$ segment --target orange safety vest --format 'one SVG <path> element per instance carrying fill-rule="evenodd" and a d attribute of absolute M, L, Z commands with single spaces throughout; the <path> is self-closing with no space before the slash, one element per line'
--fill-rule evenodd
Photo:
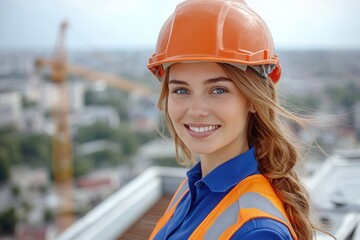
<path fill-rule="evenodd" d="M 276 195 L 268 180 L 262 174 L 255 174 L 246 178 L 235 186 L 218 204 L 199 225 L 190 236 L 188 240 L 210 239 L 229 240 L 238 229 L 239 229 L 247 222 L 252 219 L 259 218 L 270 218 L 284 224 L 289 230 L 294 240 L 298 240 L 296 233 L 293 229 L 285 211 L 282 203 Z M 187 178 L 180 185 L 174 195 L 167 209 L 156 225 L 149 239 L 152 240 L 171 218 L 178 204 L 188 191 Z"/>

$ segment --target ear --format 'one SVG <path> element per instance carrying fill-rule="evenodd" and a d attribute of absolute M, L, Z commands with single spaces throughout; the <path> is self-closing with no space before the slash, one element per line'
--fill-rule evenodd
<path fill-rule="evenodd" d="M 253 104 L 252 103 L 249 109 L 249 112 L 254 113 L 256 112 L 255 108 Z"/>

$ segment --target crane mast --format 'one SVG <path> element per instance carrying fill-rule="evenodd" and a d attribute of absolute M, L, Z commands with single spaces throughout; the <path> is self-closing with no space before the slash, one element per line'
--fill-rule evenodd
<path fill-rule="evenodd" d="M 59 200 L 58 210 L 56 216 L 56 221 L 59 234 L 74 222 L 73 193 L 73 169 L 72 146 L 71 130 L 69 124 L 69 103 L 67 81 L 67 77 L 70 73 L 84 77 L 85 79 L 95 81 L 100 80 L 112 87 L 123 91 L 135 93 L 146 98 L 150 97 L 151 90 L 143 85 L 132 82 L 124 78 L 107 73 L 97 71 L 80 66 L 68 63 L 67 60 L 65 46 L 65 36 L 69 23 L 65 21 L 60 24 L 60 29 L 54 51 L 54 57 L 50 59 L 48 58 L 39 58 L 35 59 L 35 63 L 37 70 L 47 66 L 51 68 L 51 80 L 55 85 L 56 93 L 59 97 L 59 99 L 52 108 L 52 118 L 55 128 L 52 138 L 52 162 L 54 183 Z"/>
<path fill-rule="evenodd" d="M 67 80 L 67 63 L 65 45 L 65 36 L 68 26 L 68 22 L 62 22 L 61 25 L 57 43 L 55 47 L 54 62 L 51 66 L 51 78 L 54 84 L 59 99 L 52 108 L 51 113 L 55 128 L 52 138 L 52 160 L 53 174 L 56 191 L 59 199 L 59 205 L 57 210 L 56 221 L 59 233 L 72 224 L 74 220 L 73 195 L 73 168 L 72 145 L 71 133 L 68 120 L 69 114 L 69 108 Z"/>

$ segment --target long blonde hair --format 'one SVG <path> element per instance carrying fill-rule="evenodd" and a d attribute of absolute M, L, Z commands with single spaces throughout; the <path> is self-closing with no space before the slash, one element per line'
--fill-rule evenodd
<path fill-rule="evenodd" d="M 255 147 L 259 170 L 270 182 L 279 198 L 283 203 L 290 221 L 295 231 L 300 238 L 306 240 L 314 239 L 314 227 L 309 218 L 310 208 L 308 193 L 301 183 L 294 167 L 300 159 L 299 147 L 295 142 L 290 130 L 282 119 L 286 119 L 298 124 L 302 124 L 302 119 L 286 110 L 278 103 L 276 90 L 273 82 L 260 76 L 256 71 L 248 67 L 245 72 L 231 65 L 223 63 L 218 63 L 238 88 L 248 99 L 254 105 L 255 113 L 250 113 L 249 118 L 249 125 L 247 133 L 247 139 L 249 144 Z M 166 74 L 162 84 L 162 88 L 158 103 L 158 108 L 164 111 L 164 116 L 169 132 L 175 141 L 177 158 L 180 164 L 189 165 L 194 162 L 194 157 L 189 150 L 177 135 L 171 122 L 168 113 L 168 107 L 167 105 L 169 92 L 168 87 L 168 74 Z"/>

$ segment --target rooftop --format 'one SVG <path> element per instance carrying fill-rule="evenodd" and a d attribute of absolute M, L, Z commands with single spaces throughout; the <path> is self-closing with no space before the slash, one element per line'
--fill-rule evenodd
<path fill-rule="evenodd" d="M 166 208 L 170 199 L 180 182 L 184 179 L 186 170 L 181 168 L 157 167 L 151 167 L 117 192 L 112 195 L 82 218 L 76 222 L 59 236 L 58 240 L 73 240 L 122 239 L 122 240 L 129 239 L 133 240 L 140 239 L 148 239 L 154 226 Z"/>
<path fill-rule="evenodd" d="M 360 172 L 360 150 L 344 150 L 342 151 L 337 151 L 334 155 L 329 157 L 316 173 L 308 184 L 312 201 L 322 223 L 327 225 L 327 230 L 336 236 L 338 240 L 347 240 L 353 239 L 360 240 L 360 180 L 359 176 Z"/>
<path fill-rule="evenodd" d="M 171 197 L 181 180 L 185 177 L 186 169 L 163 167 L 151 167 L 90 212 L 59 236 L 58 240 L 69 240 L 116 239 L 127 240 L 147 239 L 156 223 L 166 208 Z M 327 225 L 326 229 L 339 240 L 360 240 L 360 187 L 360 151 L 339 151 L 334 155 L 328 158 L 325 163 L 321 166 L 308 183 L 310 194 L 319 218 L 323 224 Z M 330 238 L 319 233 L 318 240 Z"/>

